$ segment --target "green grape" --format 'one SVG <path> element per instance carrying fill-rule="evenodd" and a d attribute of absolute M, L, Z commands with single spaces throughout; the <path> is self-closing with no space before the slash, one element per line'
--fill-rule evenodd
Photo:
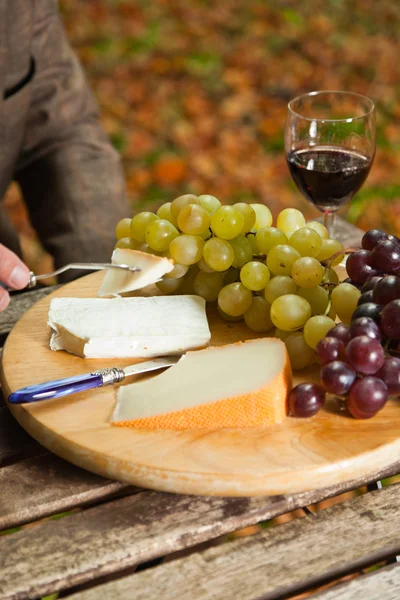
<path fill-rule="evenodd" d="M 253 297 L 251 305 L 244 314 L 244 319 L 247 326 L 253 331 L 261 333 L 269 331 L 273 326 L 270 316 L 270 306 L 264 298 L 257 296 Z"/>
<path fill-rule="evenodd" d="M 325 261 L 338 252 L 342 251 L 344 248 L 342 244 L 338 241 L 333 239 L 323 239 L 322 242 L 321 248 L 317 256 L 319 261 Z M 344 254 L 341 254 L 332 261 L 331 265 L 336 266 L 341 263 L 344 257 Z"/>
<path fill-rule="evenodd" d="M 260 255 L 260 251 L 257 244 L 256 235 L 252 233 L 251 233 L 246 236 L 249 242 L 252 249 L 252 253 L 254 257 L 255 256 Z"/>
<path fill-rule="evenodd" d="M 329 311 L 327 314 L 327 316 L 331 318 L 331 319 L 335 321 L 337 316 L 336 312 L 332 304 L 333 303 L 331 303 Z"/>
<path fill-rule="evenodd" d="M 324 269 L 317 259 L 310 257 L 302 257 L 295 261 L 292 267 L 291 276 L 297 285 L 304 288 L 314 288 L 320 284 L 324 275 Z"/>
<path fill-rule="evenodd" d="M 156 282 L 156 285 L 158 289 L 162 292 L 166 294 L 175 293 L 181 286 L 183 282 L 183 278 L 170 278 L 166 279 L 162 279 L 161 281 Z"/>
<path fill-rule="evenodd" d="M 193 194 L 185 194 L 174 199 L 171 203 L 170 210 L 172 215 L 174 219 L 177 219 L 180 211 L 187 205 L 194 204 L 199 205 L 200 203 L 198 197 Z"/>
<path fill-rule="evenodd" d="M 211 228 L 214 234 L 220 238 L 226 240 L 230 240 L 238 236 L 241 232 L 244 226 L 244 218 L 242 214 L 232 206 L 222 206 L 214 212 L 211 218 Z"/>
<path fill-rule="evenodd" d="M 205 248 L 204 246 L 203 252 L 203 256 L 197 264 L 200 270 L 205 273 L 213 273 L 214 271 L 215 270 L 210 267 L 209 267 L 205 261 L 204 256 L 204 252 Z"/>
<path fill-rule="evenodd" d="M 271 304 L 271 319 L 275 326 L 282 330 L 291 331 L 301 328 L 311 316 L 311 306 L 306 300 L 295 294 L 288 294 L 279 297 Z"/>
<path fill-rule="evenodd" d="M 277 228 L 273 227 L 265 227 L 258 230 L 256 236 L 257 247 L 261 253 L 267 255 L 274 246 L 281 245 L 287 245 L 288 241 L 287 236 L 282 231 Z"/>
<path fill-rule="evenodd" d="M 205 273 L 200 271 L 197 275 L 194 281 L 194 285 L 193 285 L 195 294 L 196 294 L 202 297 L 208 302 L 212 302 L 217 300 L 219 293 L 223 286 L 223 278 L 222 274 L 217 272 L 209 273 Z"/>
<path fill-rule="evenodd" d="M 321 283 L 322 285 L 326 283 L 331 283 L 336 285 L 340 283 L 339 277 L 336 271 L 330 267 L 325 267 L 325 271 L 324 276 Z"/>
<path fill-rule="evenodd" d="M 322 240 L 318 233 L 312 229 L 307 227 L 299 229 L 292 234 L 290 238 L 290 245 L 294 248 L 299 252 L 301 256 L 306 257 L 316 257 L 320 250 L 322 244 Z"/>
<path fill-rule="evenodd" d="M 217 309 L 219 314 L 225 321 L 232 322 L 236 322 L 242 320 L 243 320 L 243 315 L 236 316 L 236 317 L 229 315 L 226 313 L 217 305 Z"/>
<path fill-rule="evenodd" d="M 234 257 L 232 265 L 237 268 L 240 268 L 248 262 L 252 260 L 252 250 L 251 245 L 245 235 L 240 235 L 233 239 L 229 242 L 234 252 Z"/>
<path fill-rule="evenodd" d="M 340 283 L 332 292 L 331 297 L 332 307 L 337 314 L 340 320 L 346 324 L 350 323 L 352 315 L 357 306 L 357 303 L 361 294 L 359 290 L 354 286 L 348 283 Z"/>
<path fill-rule="evenodd" d="M 307 227 L 312 229 L 318 233 L 322 240 L 323 239 L 328 239 L 329 237 L 329 233 L 326 227 L 321 223 L 317 221 L 312 221 L 307 223 Z"/>
<path fill-rule="evenodd" d="M 178 263 L 175 263 L 173 269 L 168 273 L 164 275 L 164 277 L 169 278 L 174 278 L 178 279 L 183 277 L 187 272 L 189 268 L 187 265 L 183 265 Z"/>
<path fill-rule="evenodd" d="M 227 241 L 217 238 L 212 238 L 205 242 L 203 253 L 205 264 L 215 271 L 224 271 L 232 265 L 234 258 L 234 252 L 232 247 Z"/>
<path fill-rule="evenodd" d="M 165 203 L 159 207 L 156 213 L 159 218 L 162 219 L 166 220 L 170 222 L 176 227 L 178 226 L 177 221 L 172 215 L 171 210 L 171 202 L 167 202 L 169 203 Z"/>
<path fill-rule="evenodd" d="M 330 318 L 326 316 L 320 315 L 315 315 L 310 318 L 306 323 L 304 327 L 303 334 L 306 342 L 311 348 L 316 349 L 317 344 L 324 338 L 327 332 L 335 326 L 335 322 Z"/>
<path fill-rule="evenodd" d="M 224 313 L 234 317 L 242 315 L 250 308 L 252 301 L 252 293 L 248 289 L 244 287 L 242 283 L 236 282 L 224 286 L 219 293 L 218 298 L 218 304 Z"/>
<path fill-rule="evenodd" d="M 201 259 L 205 242 L 201 237 L 184 234 L 173 239 L 170 245 L 170 250 L 171 256 L 175 262 L 185 265 L 193 265 Z"/>
<path fill-rule="evenodd" d="M 291 275 L 292 267 L 296 260 L 300 258 L 300 255 L 297 250 L 288 245 L 277 245 L 272 248 L 267 256 L 266 263 L 270 271 L 274 275 Z"/>
<path fill-rule="evenodd" d="M 204 232 L 200 234 L 200 237 L 202 237 L 202 239 L 206 241 L 212 237 L 212 233 L 210 228 L 207 228 Z"/>
<path fill-rule="evenodd" d="M 272 214 L 270 210 L 266 205 L 259 203 L 251 203 L 250 205 L 256 213 L 256 220 L 254 225 L 251 231 L 255 234 L 260 228 L 268 227 L 272 225 L 273 219 Z"/>
<path fill-rule="evenodd" d="M 273 336 L 282 340 L 283 341 L 290 335 L 292 335 L 293 334 L 289 331 L 285 331 L 278 328 L 275 328 L 273 334 Z"/>
<path fill-rule="evenodd" d="M 128 218 L 123 218 L 117 223 L 115 231 L 116 236 L 117 240 L 119 240 L 123 238 L 129 238 L 131 234 L 131 223 L 132 219 Z"/>
<path fill-rule="evenodd" d="M 201 206 L 211 215 L 221 206 L 221 202 L 215 197 L 211 195 L 206 194 L 204 195 L 200 195 L 198 198 L 199 201 Z"/>
<path fill-rule="evenodd" d="M 304 368 L 313 364 L 316 359 L 316 353 L 306 342 L 302 332 L 292 332 L 284 340 L 291 364 L 293 370 L 299 370 Z"/>
<path fill-rule="evenodd" d="M 157 256 L 157 253 L 153 250 L 145 243 L 141 243 L 138 247 L 137 250 L 138 250 L 145 253 L 156 254 Z"/>
<path fill-rule="evenodd" d="M 240 203 L 236 203 L 233 205 L 235 209 L 239 211 L 243 215 L 244 221 L 244 225 L 241 232 L 242 234 L 247 233 L 252 229 L 256 221 L 256 214 L 253 208 L 247 203 L 242 202 Z"/>
<path fill-rule="evenodd" d="M 124 237 L 119 239 L 118 239 L 114 247 L 115 248 L 136 249 L 140 249 L 141 244 L 132 238 L 128 237 Z"/>
<path fill-rule="evenodd" d="M 201 206 L 193 204 L 188 204 L 181 209 L 178 215 L 178 225 L 181 231 L 188 234 L 197 235 L 204 234 L 209 228 L 211 221 L 211 217 L 207 211 Z"/>
<path fill-rule="evenodd" d="M 145 240 L 149 247 L 156 251 L 161 252 L 168 250 L 170 244 L 179 234 L 178 230 L 169 221 L 162 219 L 158 219 L 149 223 L 146 229 Z"/>
<path fill-rule="evenodd" d="M 298 288 L 297 294 L 303 298 L 308 301 L 311 307 L 312 315 L 321 315 L 325 314 L 329 304 L 329 297 L 328 293 L 322 286 L 317 286 L 313 288 Z"/>
<path fill-rule="evenodd" d="M 199 272 L 197 265 L 192 265 L 189 269 L 185 276 L 182 278 L 183 282 L 178 291 L 180 295 L 191 295 L 195 294 L 194 289 L 194 282 L 196 277 Z"/>
<path fill-rule="evenodd" d="M 149 223 L 153 221 L 158 220 L 158 216 L 151 212 L 145 211 L 137 214 L 132 218 L 131 225 L 131 236 L 135 239 L 140 242 L 144 242 L 145 238 L 146 230 Z"/>
<path fill-rule="evenodd" d="M 306 226 L 306 222 L 304 217 L 302 213 L 298 210 L 293 208 L 286 208 L 279 213 L 277 219 L 277 227 L 285 233 L 292 233 L 297 230 Z"/>
<path fill-rule="evenodd" d="M 268 267 L 264 264 L 260 262 L 256 261 L 250 261 L 244 265 L 241 269 L 240 274 L 240 279 L 244 286 L 253 291 L 259 291 L 265 288 L 270 279 L 270 273 Z"/>
<path fill-rule="evenodd" d="M 223 284 L 224 286 L 238 281 L 240 280 L 240 269 L 236 268 L 229 268 L 223 275 Z"/>
<path fill-rule="evenodd" d="M 297 286 L 290 276 L 276 276 L 271 279 L 267 285 L 265 289 L 265 298 L 271 305 L 274 301 L 274 300 L 281 296 L 289 294 L 295 294 L 297 291 Z"/>

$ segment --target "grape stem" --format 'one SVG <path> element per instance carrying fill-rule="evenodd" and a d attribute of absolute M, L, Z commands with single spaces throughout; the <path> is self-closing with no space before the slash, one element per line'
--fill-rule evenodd
<path fill-rule="evenodd" d="M 357 248 L 349 247 L 351 248 L 344 249 L 339 251 L 324 261 L 320 261 L 323 266 L 331 268 L 332 262 L 338 257 L 342 255 L 350 254 L 358 251 L 361 248 Z"/>

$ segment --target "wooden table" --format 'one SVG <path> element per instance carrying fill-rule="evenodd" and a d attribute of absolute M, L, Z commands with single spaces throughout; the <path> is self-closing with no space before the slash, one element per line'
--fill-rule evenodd
<path fill-rule="evenodd" d="M 400 552 L 400 486 L 392 480 L 381 483 L 382 478 L 400 473 L 400 462 L 383 472 L 339 486 L 310 493 L 264 498 L 211 498 L 154 492 L 107 480 L 69 464 L 44 449 L 23 431 L 0 399 L 0 532 L 0 600 L 32 599 L 55 593 L 76 600 L 149 600 L 161 598 L 165 600 L 242 600 L 298 598 L 306 591 L 319 600 L 381 599 L 394 600 L 400 598 L 400 563 L 395 561 Z M 15 322 L 33 303 L 55 288 L 17 294 L 6 312 L 0 315 L 1 344 Z M 340 220 L 339 232 L 346 245 L 358 245 L 361 232 Z M 363 486 L 361 490 L 329 508 L 321 508 L 320 501 Z M 295 510 L 298 518 L 276 525 L 270 519 Z M 244 536 L 233 532 L 259 523 Z M 365 574 L 367 568 L 378 564 L 382 567 Z M 333 581 L 333 587 L 318 589 Z"/>

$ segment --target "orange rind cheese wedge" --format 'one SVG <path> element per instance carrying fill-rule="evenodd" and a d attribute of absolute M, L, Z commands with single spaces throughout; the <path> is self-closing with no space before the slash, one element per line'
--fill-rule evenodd
<path fill-rule="evenodd" d="M 245 428 L 263 427 L 281 423 L 287 415 L 287 397 L 291 387 L 291 368 L 285 345 L 280 339 L 264 338 L 186 353 L 177 364 L 161 374 L 145 381 L 121 386 L 118 391 L 117 403 L 111 422 L 115 425 L 139 428 L 181 430 L 196 429 Z"/>

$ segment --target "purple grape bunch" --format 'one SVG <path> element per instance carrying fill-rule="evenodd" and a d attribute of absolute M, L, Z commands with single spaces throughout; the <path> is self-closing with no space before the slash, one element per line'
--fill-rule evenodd
<path fill-rule="evenodd" d="M 356 419 L 372 418 L 385 404 L 389 396 L 400 396 L 400 239 L 375 228 L 367 232 L 362 239 L 362 248 L 349 256 L 346 266 L 349 277 L 347 281 L 361 289 L 361 295 L 356 309 L 353 314 L 350 326 L 340 323 L 330 330 L 317 347 L 317 353 L 321 366 L 320 378 L 322 385 L 310 384 L 302 384 L 294 388 L 290 395 L 290 410 L 293 415 L 299 417 L 307 417 L 317 412 L 324 405 L 326 392 L 344 398 L 348 412 Z M 314 412 L 310 411 L 311 405 Z"/>

